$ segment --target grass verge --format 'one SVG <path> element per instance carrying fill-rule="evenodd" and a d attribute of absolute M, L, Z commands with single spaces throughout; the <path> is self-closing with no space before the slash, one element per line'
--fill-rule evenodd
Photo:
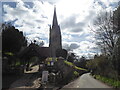
<path fill-rule="evenodd" d="M 99 80 L 115 88 L 120 88 L 120 81 L 112 79 L 111 78 L 105 77 L 98 75 L 94 75 L 92 76 Z"/>
<path fill-rule="evenodd" d="M 72 63 L 68 61 L 65 60 L 64 63 L 74 68 L 75 69 L 83 71 L 87 71 L 87 69 L 81 68 L 76 66 Z"/>

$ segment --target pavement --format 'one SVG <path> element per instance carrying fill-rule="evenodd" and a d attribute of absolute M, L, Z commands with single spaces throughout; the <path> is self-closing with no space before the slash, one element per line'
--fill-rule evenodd
<path fill-rule="evenodd" d="M 88 74 L 84 74 L 74 81 L 64 86 L 61 90 L 68 88 L 109 88 L 109 90 L 112 90 L 112 87 L 109 86 L 93 78 L 90 74 L 91 73 L 86 73 Z"/>

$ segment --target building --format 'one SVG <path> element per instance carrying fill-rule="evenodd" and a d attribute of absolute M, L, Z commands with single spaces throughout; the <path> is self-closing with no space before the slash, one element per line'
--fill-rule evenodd
<path fill-rule="evenodd" d="M 56 50 L 61 49 L 62 49 L 62 44 L 61 35 L 60 26 L 58 24 L 56 12 L 56 7 L 54 7 L 54 11 L 53 18 L 52 27 L 51 25 L 49 31 L 50 29 L 49 37 L 49 47 L 41 47 L 37 45 L 34 43 L 32 43 L 26 48 L 19 53 L 19 56 L 22 58 L 26 58 L 26 55 L 29 59 L 31 55 L 44 58 L 51 57 L 56 57 Z"/>
<path fill-rule="evenodd" d="M 50 55 L 51 57 L 55 57 L 56 55 L 55 54 L 57 49 L 62 49 L 62 45 L 61 36 L 60 26 L 58 24 L 56 12 L 56 7 L 54 7 L 54 13 L 53 17 L 52 28 L 50 25 L 50 32 L 49 37 L 49 41 Z"/>

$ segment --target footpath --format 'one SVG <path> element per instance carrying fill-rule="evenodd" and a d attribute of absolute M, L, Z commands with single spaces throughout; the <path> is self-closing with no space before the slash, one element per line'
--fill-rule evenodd
<path fill-rule="evenodd" d="M 37 88 L 36 89 L 40 87 L 41 86 L 40 82 L 41 84 L 41 80 L 40 75 L 38 71 L 39 67 L 38 65 L 34 66 L 33 66 L 31 71 L 23 71 L 26 73 L 22 76 L 24 77 L 22 77 L 18 80 L 12 83 L 9 89 L 10 90 L 21 89 L 25 89 L 29 88 L 30 89 L 35 88 L 33 89 Z"/>

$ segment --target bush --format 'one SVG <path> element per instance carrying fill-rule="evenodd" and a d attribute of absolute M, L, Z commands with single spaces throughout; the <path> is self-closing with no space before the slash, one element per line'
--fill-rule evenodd
<path fill-rule="evenodd" d="M 75 74 L 72 74 L 76 77 L 80 76 L 78 75 L 80 74 L 76 71 L 72 72 Z"/>

